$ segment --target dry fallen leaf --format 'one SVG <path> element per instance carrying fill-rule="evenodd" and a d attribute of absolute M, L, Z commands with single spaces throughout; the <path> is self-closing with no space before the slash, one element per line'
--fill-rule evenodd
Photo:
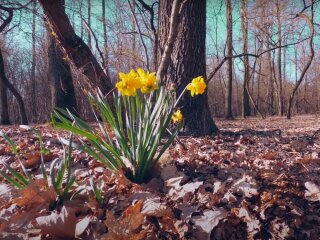
<path fill-rule="evenodd" d="M 20 206 L 26 206 L 30 209 L 35 208 L 40 208 L 43 206 L 47 206 L 49 205 L 56 200 L 56 194 L 52 186 L 48 187 L 47 188 L 46 183 L 44 179 L 38 179 L 30 182 L 28 186 L 21 190 L 20 191 L 20 197 L 16 199 L 13 200 L 13 202 Z"/>
<path fill-rule="evenodd" d="M 120 218 L 116 219 L 112 213 L 107 210 L 105 223 L 108 229 L 108 233 L 107 236 L 101 239 L 108 240 L 141 240 L 145 238 L 148 229 L 142 229 L 138 231 L 139 228 L 144 224 L 145 214 L 141 213 L 141 210 L 143 206 L 143 201 L 139 201 L 134 205 L 129 207 L 125 210 Z"/>
<path fill-rule="evenodd" d="M 307 181 L 306 183 L 305 181 L 306 192 L 305 190 L 305 195 L 306 199 L 310 200 L 311 201 L 320 201 L 320 187 L 314 183 L 309 181 Z"/>
<path fill-rule="evenodd" d="M 213 228 L 218 225 L 219 221 L 224 218 L 226 217 L 226 211 L 222 208 L 214 208 L 211 210 L 204 210 L 202 215 L 197 216 L 193 217 L 192 218 L 191 220 L 195 225 L 196 226 L 200 227 L 203 232 L 207 235 L 207 239 L 210 239 L 210 234 Z"/>
<path fill-rule="evenodd" d="M 76 217 L 74 210 L 71 208 L 62 207 L 61 211 L 59 213 L 57 212 L 53 212 L 50 214 L 51 215 L 38 217 L 35 219 L 37 224 L 37 228 L 41 229 L 42 234 L 49 234 L 53 236 L 62 237 L 67 237 L 74 238 L 76 233 L 77 218 Z"/>

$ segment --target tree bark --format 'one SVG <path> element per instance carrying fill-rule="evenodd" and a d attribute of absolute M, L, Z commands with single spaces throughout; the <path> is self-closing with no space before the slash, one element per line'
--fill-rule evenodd
<path fill-rule="evenodd" d="M 243 60 L 244 64 L 244 77 L 243 81 L 242 98 L 242 117 L 244 118 L 251 115 L 250 101 L 248 91 L 247 85 L 248 85 L 250 75 L 249 72 L 249 56 L 245 55 Z M 241 13 L 242 25 L 243 45 L 243 53 L 246 54 L 248 53 L 248 28 L 247 9 L 248 9 L 247 4 L 247 0 L 242 0 L 241 3 Z"/>
<path fill-rule="evenodd" d="M 31 102 L 30 106 L 31 108 L 32 116 L 36 121 L 37 117 L 37 106 L 36 87 L 36 41 L 36 20 L 37 8 L 36 10 L 37 5 L 37 1 L 34 1 L 33 4 L 33 8 L 32 27 L 32 53 L 31 72 Z"/>
<path fill-rule="evenodd" d="M 275 114 L 274 107 L 274 87 L 276 80 L 275 82 L 274 75 L 274 65 L 272 55 L 272 51 L 269 51 L 267 56 L 269 68 L 269 79 L 268 84 L 267 99 L 269 104 L 268 109 L 272 116 L 273 115 Z M 266 42 L 267 48 L 270 49 L 269 42 L 268 38 L 267 37 Z"/>
<path fill-rule="evenodd" d="M 88 45 L 91 50 L 92 48 L 91 33 L 89 29 L 91 28 L 91 0 L 88 0 L 88 25 L 87 33 L 88 39 Z"/>
<path fill-rule="evenodd" d="M 63 58 L 63 53 L 56 44 L 53 37 L 49 32 L 48 37 L 48 75 L 50 83 L 51 93 L 51 101 L 53 109 L 57 107 L 65 109 L 69 109 L 72 113 L 78 114 L 77 110 L 77 106 L 72 76 L 70 67 L 67 62 Z"/>
<path fill-rule="evenodd" d="M 7 125 L 11 124 L 10 123 L 9 113 L 8 108 L 7 88 L 5 83 L 1 78 L 0 85 L 0 110 L 1 108 L 0 117 L 0 124 Z"/>
<path fill-rule="evenodd" d="M 21 96 L 11 83 L 9 81 L 6 75 L 5 70 L 3 57 L 1 47 L 0 50 L 0 73 L 1 85 L 10 90 L 15 97 L 19 106 L 21 124 L 23 124 L 27 125 L 28 123 L 27 117 L 23 100 Z"/>
<path fill-rule="evenodd" d="M 168 45 L 172 31 L 176 31 L 177 36 L 175 42 L 171 42 L 172 53 L 167 61 L 168 67 L 168 74 L 164 75 L 166 71 L 161 74 L 167 85 L 171 81 L 177 85 L 177 94 L 178 96 L 193 78 L 201 75 L 205 77 L 206 73 L 205 48 L 206 24 L 206 0 L 190 1 L 186 1 L 185 5 L 181 11 L 179 26 L 175 29 L 169 29 L 169 24 L 172 24 L 167 13 L 172 11 L 172 0 L 159 1 L 160 14 L 159 18 L 160 28 L 159 27 L 160 47 L 165 50 Z M 207 94 L 199 95 L 195 97 L 191 97 L 187 92 L 180 101 L 180 107 L 184 115 L 185 127 L 185 132 L 195 135 L 206 135 L 214 133 L 218 130 L 211 117 L 207 100 Z M 167 54 L 166 51 L 162 54 Z"/>
<path fill-rule="evenodd" d="M 68 57 L 78 70 L 79 69 L 86 76 L 88 80 L 88 84 L 93 88 L 99 87 L 102 92 L 106 93 L 113 89 L 113 86 L 110 78 L 106 75 L 89 48 L 80 37 L 76 35 L 74 30 L 65 12 L 64 5 L 64 0 L 38 0 L 43 8 L 46 19 L 52 32 L 55 36 L 56 40 L 63 48 Z"/>
<path fill-rule="evenodd" d="M 226 110 L 226 119 L 233 119 L 232 104 L 232 94 L 233 74 L 233 66 L 232 68 L 233 62 L 233 58 L 230 56 L 234 55 L 232 54 L 233 46 L 232 41 L 233 43 L 232 18 L 232 13 L 231 0 L 225 0 L 226 6 L 226 11 L 227 31 L 227 56 L 229 57 L 227 61 L 227 89 Z"/>
<path fill-rule="evenodd" d="M 277 79 L 276 81 L 278 82 L 277 87 L 277 92 L 278 110 L 278 114 L 281 116 L 283 116 L 284 111 L 283 110 L 283 90 L 282 71 L 282 65 L 281 67 L 282 61 L 282 48 L 280 47 L 282 44 L 282 37 L 281 24 L 280 9 L 279 0 L 276 0 L 275 4 L 277 21 L 277 30 L 278 30 L 277 34 L 278 40 L 277 44 L 279 47 L 277 51 Z"/>
<path fill-rule="evenodd" d="M 159 55 L 160 59 L 158 69 L 156 74 L 161 83 L 168 82 L 166 79 L 168 67 L 169 67 L 172 53 L 174 49 L 175 43 L 178 33 L 178 28 L 180 19 L 180 14 L 179 12 L 182 6 L 183 2 L 182 0 L 174 0 L 173 2 L 168 0 L 164 0 L 159 2 L 159 27 L 160 49 L 160 53 Z M 168 13 L 171 13 L 169 17 Z"/>
<path fill-rule="evenodd" d="M 102 21 L 103 33 L 104 51 L 104 59 L 103 68 L 107 69 L 109 57 L 108 54 L 108 41 L 107 32 L 106 15 L 106 0 L 102 0 Z"/>

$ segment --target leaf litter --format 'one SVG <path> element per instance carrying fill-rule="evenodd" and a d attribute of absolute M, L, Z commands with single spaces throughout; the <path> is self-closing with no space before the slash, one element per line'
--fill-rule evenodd
<path fill-rule="evenodd" d="M 179 138 L 186 148 L 176 143 L 163 156 L 152 178 L 148 183 L 137 185 L 126 179 L 121 172 L 112 173 L 104 169 L 100 163 L 77 150 L 72 150 L 73 162 L 73 171 L 76 177 L 77 187 L 72 189 L 73 193 L 81 189 L 78 194 L 56 209 L 50 207 L 57 197 L 52 189 L 48 187 L 37 177 L 24 190 L 18 190 L 12 187 L 0 176 L 0 239 L 141 239 L 320 239 L 320 135 L 317 128 L 320 124 L 316 116 L 297 117 L 292 122 L 279 118 L 269 118 L 265 123 L 255 118 L 232 121 L 217 121 L 221 130 L 217 136 L 200 138 L 186 137 Z M 37 139 L 31 131 L 17 127 L 6 127 L 2 129 L 18 143 L 20 157 L 28 170 L 33 176 L 40 176 L 40 161 Z M 63 155 L 62 146 L 56 135 L 68 138 L 68 133 L 57 131 L 48 126 L 36 126 L 42 131 L 47 155 L 45 162 L 47 168 L 56 157 Z M 6 142 L 0 138 L 0 159 L 15 169 L 19 169 L 19 164 Z M 103 206 L 99 206 L 91 189 L 89 180 L 90 175 L 103 194 Z M 4 171 L 2 163 L 0 169 Z"/>

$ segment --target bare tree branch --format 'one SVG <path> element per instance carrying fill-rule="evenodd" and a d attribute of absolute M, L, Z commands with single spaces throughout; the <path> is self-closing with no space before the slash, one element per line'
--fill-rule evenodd
<path fill-rule="evenodd" d="M 279 46 L 274 47 L 261 52 L 261 53 L 258 54 L 248 53 L 247 54 L 243 53 L 237 55 L 229 56 L 225 56 L 217 66 L 217 67 L 214 68 L 208 76 L 207 79 L 208 83 L 210 81 L 228 59 L 233 58 L 238 58 L 246 56 L 250 56 L 253 57 L 258 58 L 265 54 L 266 53 L 274 50 L 279 48 L 283 48 L 299 44 L 311 38 L 309 37 L 293 43 L 290 43 Z"/>
<path fill-rule="evenodd" d="M 1 19 L 3 20 L 3 22 L 0 26 L 0 32 L 2 32 L 5 28 L 5 27 L 9 25 L 13 18 L 13 10 L 12 8 L 8 8 L 1 5 L 0 6 L 0 10 L 2 10 L 8 13 L 8 15 L 5 19 Z"/>
<path fill-rule="evenodd" d="M 291 119 L 292 106 L 293 100 L 298 89 L 304 78 L 304 77 L 308 70 L 314 58 L 314 53 L 315 55 L 313 44 L 314 32 L 313 18 L 314 20 L 314 8 L 313 10 L 314 4 L 314 0 L 312 0 L 311 7 L 311 17 L 308 16 L 303 13 L 299 13 L 298 16 L 304 19 L 308 22 L 310 30 L 309 43 L 310 53 L 310 57 L 307 63 L 303 69 L 299 78 L 290 95 L 287 112 L 287 119 Z"/>
<path fill-rule="evenodd" d="M 147 48 L 143 38 L 141 30 L 135 13 L 134 11 L 131 3 L 130 0 L 127 0 L 128 3 L 133 17 L 134 19 L 135 24 L 138 30 L 139 36 L 141 43 L 143 46 L 145 54 L 146 59 L 146 63 L 148 71 L 150 70 L 149 63 L 149 58 Z"/>

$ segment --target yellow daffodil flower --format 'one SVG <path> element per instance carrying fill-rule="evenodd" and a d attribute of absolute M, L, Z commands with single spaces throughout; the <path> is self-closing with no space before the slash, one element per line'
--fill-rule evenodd
<path fill-rule="evenodd" d="M 194 97 L 194 95 L 202 94 L 204 93 L 207 86 L 205 82 L 203 77 L 201 76 L 197 76 L 199 77 L 194 78 L 191 83 L 187 86 L 187 91 L 188 89 L 191 93 L 191 96 Z"/>
<path fill-rule="evenodd" d="M 158 81 L 156 77 L 156 73 L 155 72 L 149 73 L 150 72 L 146 72 L 142 69 L 140 67 L 137 71 L 138 74 L 140 78 L 140 80 L 142 84 L 141 91 L 142 93 L 147 94 L 153 91 L 154 90 L 158 89 Z"/>
<path fill-rule="evenodd" d="M 177 110 L 177 111 L 173 113 L 172 117 L 172 121 L 175 123 L 180 123 L 183 119 L 183 115 L 181 111 L 182 110 Z"/>
<path fill-rule="evenodd" d="M 133 96 L 136 94 L 136 90 L 141 88 L 142 86 L 142 84 L 139 75 L 133 70 L 132 70 L 127 74 L 121 72 L 119 73 L 119 77 L 121 80 L 116 84 L 116 88 L 124 95 L 129 96 Z"/>
<path fill-rule="evenodd" d="M 121 94 L 128 96 L 134 96 L 136 93 L 136 88 L 130 87 L 129 87 L 125 81 L 121 81 L 116 84 L 116 87 Z"/>

